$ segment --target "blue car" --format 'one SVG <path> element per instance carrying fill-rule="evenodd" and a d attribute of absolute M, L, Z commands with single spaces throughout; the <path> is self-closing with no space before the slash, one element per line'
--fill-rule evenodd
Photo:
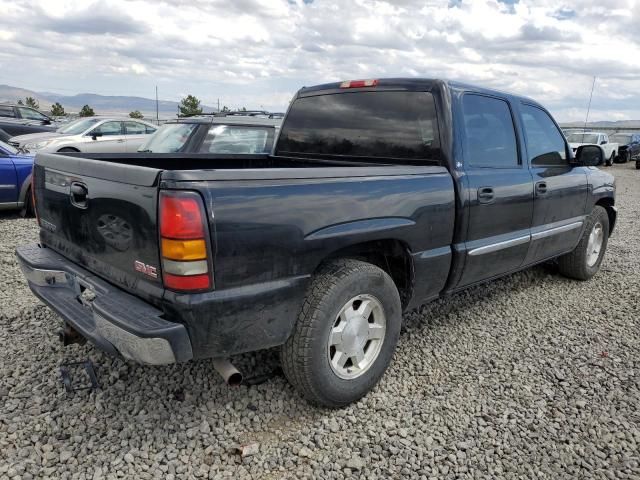
<path fill-rule="evenodd" d="M 20 153 L 18 150 L 4 142 L 0 140 L 0 210 L 21 210 L 22 216 L 32 216 L 34 212 L 31 194 L 31 176 L 33 165 L 34 156 Z"/>

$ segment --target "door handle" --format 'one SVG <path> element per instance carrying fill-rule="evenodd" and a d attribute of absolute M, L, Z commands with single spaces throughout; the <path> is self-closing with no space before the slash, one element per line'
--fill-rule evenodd
<path fill-rule="evenodd" d="M 536 193 L 539 195 L 545 195 L 548 191 L 546 182 L 542 181 L 536 183 Z"/>
<path fill-rule="evenodd" d="M 494 199 L 494 191 L 492 187 L 480 187 L 477 194 L 479 203 L 484 204 L 492 203 Z"/>

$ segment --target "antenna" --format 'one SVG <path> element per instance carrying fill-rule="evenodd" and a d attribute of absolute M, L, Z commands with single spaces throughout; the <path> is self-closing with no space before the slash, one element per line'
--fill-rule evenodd
<path fill-rule="evenodd" d="M 584 143 L 584 139 L 588 121 L 592 99 L 594 89 L 596 80 L 596 76 L 593 77 L 592 87 L 589 100 L 588 107 L 585 120 L 583 131 L 582 143 Z"/>
<path fill-rule="evenodd" d="M 157 84 L 155 88 L 156 98 L 156 122 L 158 126 L 159 124 L 159 113 L 158 94 L 158 87 Z"/>

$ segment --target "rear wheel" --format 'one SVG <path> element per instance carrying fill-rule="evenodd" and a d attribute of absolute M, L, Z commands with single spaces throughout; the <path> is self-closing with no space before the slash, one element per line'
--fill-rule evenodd
<path fill-rule="evenodd" d="M 612 152 L 610 157 L 609 158 L 606 162 L 606 166 L 612 166 L 615 158 L 615 152 Z"/>
<path fill-rule="evenodd" d="M 343 259 L 327 264 L 313 279 L 293 333 L 281 349 L 281 359 L 284 373 L 292 385 L 311 403 L 328 407 L 342 407 L 359 399 L 375 386 L 390 363 L 400 333 L 401 315 L 401 305 L 398 290 L 389 275 L 381 269 L 371 264 L 357 260 Z"/>
<path fill-rule="evenodd" d="M 558 259 L 559 271 L 565 276 L 579 280 L 587 280 L 591 278 L 598 272 L 607 247 L 609 231 L 609 218 L 605 209 L 600 206 L 595 206 L 592 212 L 587 219 L 586 225 L 579 243 L 573 251 L 567 254 L 562 256 Z"/>

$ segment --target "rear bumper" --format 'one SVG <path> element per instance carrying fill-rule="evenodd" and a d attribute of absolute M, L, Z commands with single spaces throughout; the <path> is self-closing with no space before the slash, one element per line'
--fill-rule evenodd
<path fill-rule="evenodd" d="M 34 244 L 17 247 L 16 254 L 22 270 L 33 293 L 58 314 L 77 331 L 103 351 L 142 363 L 157 365 L 187 361 L 194 358 L 188 332 L 184 325 L 162 319 L 162 311 L 104 281 L 49 249 Z"/>

